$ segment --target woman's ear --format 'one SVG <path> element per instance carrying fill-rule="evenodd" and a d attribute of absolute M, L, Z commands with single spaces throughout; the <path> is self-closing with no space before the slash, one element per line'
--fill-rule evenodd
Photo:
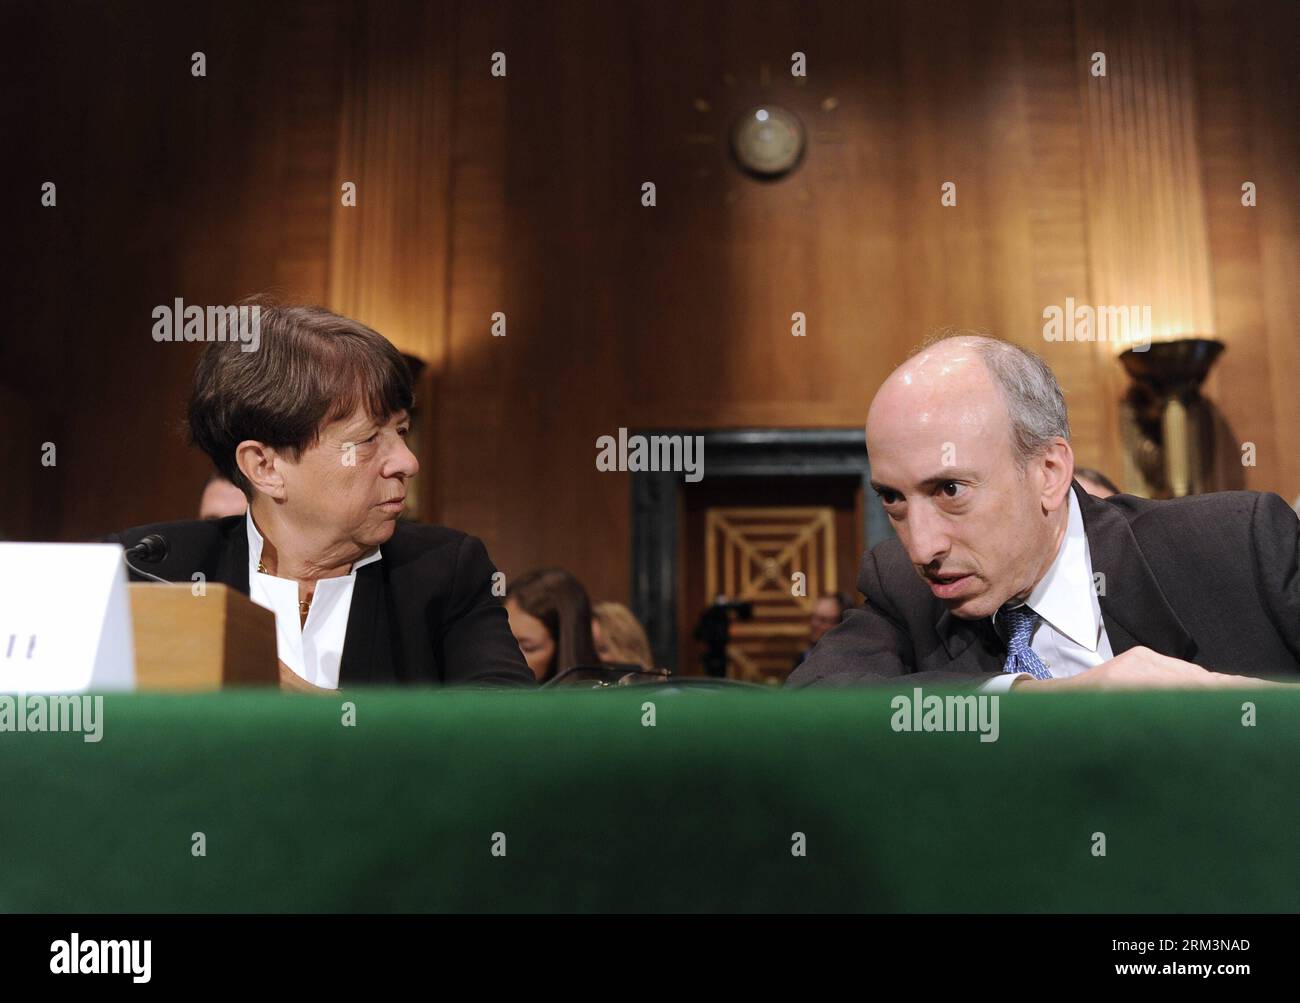
<path fill-rule="evenodd" d="M 236 447 L 235 456 L 236 463 L 241 472 L 254 489 L 276 500 L 281 500 L 285 493 L 284 479 L 278 465 L 283 460 L 275 449 L 263 443 L 252 440 L 245 440 Z"/>

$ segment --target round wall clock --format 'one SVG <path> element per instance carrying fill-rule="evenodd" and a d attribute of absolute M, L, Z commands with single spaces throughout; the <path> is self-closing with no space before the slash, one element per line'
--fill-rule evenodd
<path fill-rule="evenodd" d="M 798 165 L 805 148 L 804 126 L 796 114 L 778 105 L 767 104 L 750 108 L 741 115 L 732 128 L 732 151 L 742 169 L 761 179 L 775 179 L 786 174 Z"/>

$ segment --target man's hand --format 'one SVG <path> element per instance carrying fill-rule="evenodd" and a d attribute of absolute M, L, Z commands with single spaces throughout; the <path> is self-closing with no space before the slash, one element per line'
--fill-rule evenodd
<path fill-rule="evenodd" d="M 1155 689 L 1249 688 L 1284 685 L 1251 677 L 1214 672 L 1185 661 L 1160 654 L 1146 647 L 1137 646 L 1093 668 L 1073 676 L 1043 680 L 1021 679 L 1011 686 L 1015 691 L 1029 691 Z"/>

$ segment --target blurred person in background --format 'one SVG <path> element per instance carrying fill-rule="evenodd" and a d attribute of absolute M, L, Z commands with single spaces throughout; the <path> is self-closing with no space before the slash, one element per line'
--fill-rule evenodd
<path fill-rule="evenodd" d="M 597 604 L 593 612 L 593 641 L 596 652 L 602 664 L 630 665 L 649 670 L 654 667 L 654 660 L 645 630 L 630 609 L 619 603 L 610 601 Z"/>
<path fill-rule="evenodd" d="M 594 667 L 600 664 L 592 639 L 592 610 L 587 591 L 574 576 L 561 568 L 544 568 L 525 573 L 508 586 L 505 603 L 510 628 L 529 668 L 538 682 L 545 682 L 575 667 Z"/>
<path fill-rule="evenodd" d="M 1075 468 L 1074 477 L 1089 495 L 1098 498 L 1104 499 L 1120 493 L 1119 488 L 1101 472 L 1092 468 Z"/>
<path fill-rule="evenodd" d="M 814 605 L 810 620 L 810 638 L 808 647 L 797 657 L 794 663 L 795 668 L 802 664 L 822 636 L 839 623 L 845 611 L 853 607 L 853 602 L 848 593 L 838 591 L 823 594 Z"/>
<path fill-rule="evenodd" d="M 205 520 L 214 520 L 237 515 L 243 515 L 247 509 L 247 498 L 237 486 L 219 473 L 213 473 L 208 479 L 201 495 L 199 510 L 199 518 Z"/>

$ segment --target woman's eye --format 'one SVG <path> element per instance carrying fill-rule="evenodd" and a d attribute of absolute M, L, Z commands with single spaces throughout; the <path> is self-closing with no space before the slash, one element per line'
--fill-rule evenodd
<path fill-rule="evenodd" d="M 398 435 L 404 438 L 407 437 L 410 431 L 409 427 L 404 426 L 398 428 Z"/>

